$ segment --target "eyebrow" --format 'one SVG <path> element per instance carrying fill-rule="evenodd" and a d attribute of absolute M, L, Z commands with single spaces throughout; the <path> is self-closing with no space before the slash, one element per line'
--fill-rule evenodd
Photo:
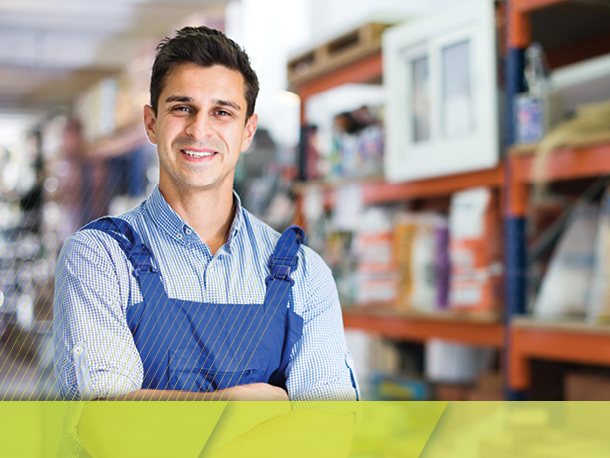
<path fill-rule="evenodd" d="M 166 103 L 177 102 L 193 102 L 193 98 L 186 96 L 180 96 L 172 95 L 167 97 L 165 101 Z"/>
<path fill-rule="evenodd" d="M 190 103 L 194 102 L 194 99 L 188 96 L 171 95 L 166 98 L 165 102 L 168 103 L 175 102 Z M 217 105 L 231 107 L 237 111 L 241 111 L 241 107 L 237 104 L 231 101 L 225 100 L 217 99 L 212 102 Z"/>
<path fill-rule="evenodd" d="M 213 102 L 217 105 L 230 107 L 236 110 L 237 111 L 241 111 L 241 107 L 237 104 L 231 101 L 217 99 Z"/>

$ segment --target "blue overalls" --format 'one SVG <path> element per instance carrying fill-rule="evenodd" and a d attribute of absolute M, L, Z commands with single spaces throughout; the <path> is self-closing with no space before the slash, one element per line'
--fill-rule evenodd
<path fill-rule="evenodd" d="M 297 267 L 297 253 L 305 238 L 304 230 L 292 225 L 280 237 L 269 261 L 270 274 L 265 280 L 267 289 L 263 305 L 205 303 L 169 298 L 153 264 L 151 252 L 128 223 L 118 218 L 105 217 L 92 222 L 80 230 L 96 229 L 108 234 L 117 241 L 131 263 L 141 289 L 143 302 L 127 307 L 126 318 L 142 360 L 144 372 L 142 389 L 178 390 L 206 392 L 225 389 L 233 386 L 261 382 L 285 388 L 285 373 L 292 348 L 302 335 L 303 319 L 293 311 L 289 300 L 294 282 L 290 275 Z M 180 275 L 180 272 L 172 272 L 167 275 Z"/>

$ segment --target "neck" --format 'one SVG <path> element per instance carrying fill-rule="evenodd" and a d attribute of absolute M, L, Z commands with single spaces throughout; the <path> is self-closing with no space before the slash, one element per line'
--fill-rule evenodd
<path fill-rule="evenodd" d="M 160 182 L 159 189 L 168 204 L 200 237 L 202 241 L 208 245 L 214 256 L 218 250 L 227 240 L 234 217 L 235 210 L 234 206 L 232 188 L 225 189 L 193 190 L 194 189 L 179 190 L 172 186 L 167 186 Z"/>

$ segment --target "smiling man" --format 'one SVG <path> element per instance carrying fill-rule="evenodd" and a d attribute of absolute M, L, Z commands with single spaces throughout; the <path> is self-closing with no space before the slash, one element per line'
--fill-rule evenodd
<path fill-rule="evenodd" d="M 234 169 L 240 154 L 250 146 L 258 124 L 254 110 L 259 84 L 245 52 L 220 32 L 204 27 L 186 27 L 159 44 L 151 78 L 151 103 L 143 109 L 145 128 L 150 142 L 157 146 L 160 165 L 160 184 L 141 205 L 116 218 L 106 217 L 91 223 L 67 239 L 57 264 L 54 319 L 55 371 L 61 396 L 68 399 L 120 398 L 124 399 L 261 400 L 317 401 L 359 399 L 352 359 L 346 345 L 336 288 L 330 270 L 316 253 L 303 245 L 304 231 L 293 226 L 280 235 L 244 209 L 233 189 Z"/>

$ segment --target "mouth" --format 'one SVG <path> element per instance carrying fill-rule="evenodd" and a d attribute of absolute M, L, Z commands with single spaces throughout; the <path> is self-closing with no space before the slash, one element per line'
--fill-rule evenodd
<path fill-rule="evenodd" d="M 207 151 L 188 149 L 181 149 L 180 151 L 186 156 L 190 158 L 197 159 L 209 158 L 217 154 L 217 152 L 213 151 Z"/>

